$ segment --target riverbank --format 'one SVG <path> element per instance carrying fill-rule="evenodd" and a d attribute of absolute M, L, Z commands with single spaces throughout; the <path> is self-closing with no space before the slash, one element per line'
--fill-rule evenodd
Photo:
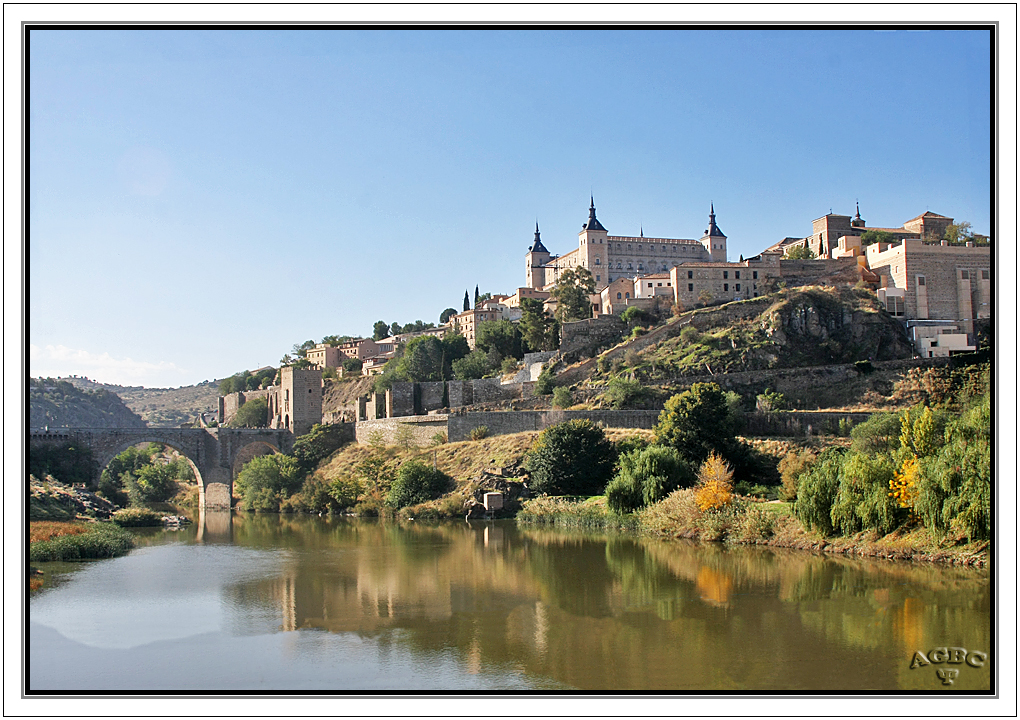
<path fill-rule="evenodd" d="M 739 496 L 726 508 L 720 511 L 700 512 L 694 503 L 692 490 L 680 490 L 662 501 L 633 514 L 617 515 L 606 507 L 604 496 L 576 502 L 555 498 L 539 498 L 526 502 L 517 517 L 520 523 L 568 528 L 631 532 L 647 536 L 736 545 L 755 545 L 853 556 L 905 561 L 938 563 L 972 567 L 987 567 L 990 547 L 989 541 L 966 542 L 959 538 L 936 539 L 925 527 L 903 526 L 884 536 L 868 531 L 845 537 L 825 537 L 816 531 L 805 529 L 792 513 L 790 503 L 763 503 Z"/>

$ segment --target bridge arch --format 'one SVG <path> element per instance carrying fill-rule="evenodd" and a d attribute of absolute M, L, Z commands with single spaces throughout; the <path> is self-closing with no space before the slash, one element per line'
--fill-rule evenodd
<path fill-rule="evenodd" d="M 274 454 L 280 454 L 281 450 L 274 444 L 264 439 L 255 439 L 236 449 L 231 468 L 232 479 L 236 479 L 245 464 L 256 457 Z"/>
<path fill-rule="evenodd" d="M 173 438 L 154 433 L 151 437 L 141 436 L 124 438 L 106 445 L 95 457 L 97 463 L 96 476 L 97 483 L 102 474 L 116 457 L 131 447 L 146 443 L 154 443 L 172 448 L 186 459 L 194 474 L 199 490 L 199 507 L 205 507 L 205 499 L 206 482 L 199 464 L 200 460 L 195 452 L 188 452 L 187 443 L 177 441 Z"/>

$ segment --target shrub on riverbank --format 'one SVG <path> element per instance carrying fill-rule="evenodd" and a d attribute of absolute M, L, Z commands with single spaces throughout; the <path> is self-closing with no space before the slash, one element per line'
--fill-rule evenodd
<path fill-rule="evenodd" d="M 90 524 L 83 533 L 75 529 L 74 534 L 65 534 L 54 536 L 50 539 L 30 544 L 29 561 L 36 562 L 66 561 L 108 558 L 126 554 L 134 545 L 134 540 L 129 532 L 113 523 L 100 522 Z"/>
<path fill-rule="evenodd" d="M 148 527 L 161 526 L 163 515 L 147 508 L 137 507 L 116 511 L 111 517 L 111 521 L 121 527 Z"/>
<path fill-rule="evenodd" d="M 638 520 L 635 515 L 621 515 L 610 510 L 603 496 L 596 496 L 583 500 L 578 500 L 545 496 L 526 501 L 516 517 L 521 522 L 537 524 L 548 524 L 556 527 L 599 530 L 638 530 Z"/>

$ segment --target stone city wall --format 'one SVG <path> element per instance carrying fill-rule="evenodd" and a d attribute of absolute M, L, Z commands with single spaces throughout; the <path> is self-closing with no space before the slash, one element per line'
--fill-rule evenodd
<path fill-rule="evenodd" d="M 563 354 L 586 351 L 590 352 L 606 343 L 618 341 L 626 330 L 626 323 L 614 315 L 600 315 L 599 317 L 573 322 L 562 323 L 560 334 L 560 352 Z"/>
<path fill-rule="evenodd" d="M 429 415 L 392 418 L 384 418 L 357 422 L 354 429 L 355 440 L 362 445 L 371 444 L 377 435 L 386 445 L 395 445 L 402 439 L 398 433 L 401 427 L 411 429 L 410 441 L 417 446 L 424 447 L 431 445 L 436 435 L 441 432 L 445 437 L 447 430 L 447 415 Z"/>
<path fill-rule="evenodd" d="M 639 410 L 623 411 L 603 410 L 569 411 L 564 410 L 539 410 L 535 411 L 472 412 L 450 415 L 448 419 L 448 436 L 450 443 L 470 439 L 471 430 L 483 426 L 487 428 L 490 436 L 530 431 L 539 431 L 556 424 L 574 419 L 589 419 L 606 427 L 651 429 L 658 419 L 659 411 Z"/>

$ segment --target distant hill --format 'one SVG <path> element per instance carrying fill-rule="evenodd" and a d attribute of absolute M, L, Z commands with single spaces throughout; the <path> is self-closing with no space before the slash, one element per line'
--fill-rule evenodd
<path fill-rule="evenodd" d="M 102 428 L 117 427 L 137 428 L 146 427 L 145 421 L 128 407 L 118 395 L 102 388 L 87 390 L 80 389 L 65 380 L 46 378 L 29 380 L 30 427 L 39 428 L 47 426 L 51 428 L 62 427 Z"/>
<path fill-rule="evenodd" d="M 146 388 L 138 386 L 123 386 L 97 383 L 82 377 L 63 378 L 81 390 L 104 390 L 115 394 L 120 397 L 128 408 L 139 416 L 151 427 L 178 427 L 183 423 L 194 422 L 202 412 L 214 415 L 218 409 L 218 380 L 210 380 L 197 385 L 178 388 Z"/>

